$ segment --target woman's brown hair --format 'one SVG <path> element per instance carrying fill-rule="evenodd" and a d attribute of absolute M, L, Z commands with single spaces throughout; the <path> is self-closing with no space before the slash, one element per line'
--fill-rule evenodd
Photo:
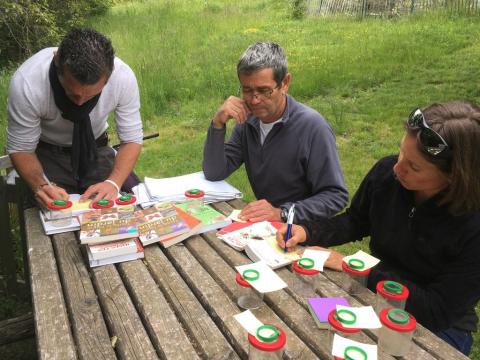
<path fill-rule="evenodd" d="M 472 102 L 464 101 L 455 101 L 443 103 L 434 103 L 422 110 L 427 124 L 435 131 L 442 136 L 449 146 L 446 154 L 432 155 L 427 153 L 417 137 L 418 148 L 428 161 L 432 163 L 449 176 L 450 184 L 440 200 L 440 204 L 448 206 L 450 213 L 458 215 L 468 212 L 480 210 L 480 107 Z"/>

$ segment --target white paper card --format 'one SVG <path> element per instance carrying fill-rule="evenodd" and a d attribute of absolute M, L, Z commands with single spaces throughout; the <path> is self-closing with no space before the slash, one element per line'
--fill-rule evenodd
<path fill-rule="evenodd" d="M 335 334 L 334 336 L 332 350 L 332 355 L 343 359 L 345 355 L 345 348 L 349 346 L 354 346 L 359 348 L 366 352 L 368 360 L 377 360 L 377 345 L 366 344 L 354 341 L 354 340 L 347 339 Z"/>
<path fill-rule="evenodd" d="M 346 324 L 342 323 L 343 326 L 347 328 L 373 329 L 379 328 L 382 326 L 380 321 L 372 306 L 356 307 L 351 307 L 340 305 L 336 306 L 337 311 L 344 309 L 352 312 L 356 315 L 356 320 L 354 324 Z"/>
<path fill-rule="evenodd" d="M 324 264 L 330 255 L 330 252 L 321 250 L 310 249 L 306 248 L 302 256 L 302 258 L 309 258 L 313 260 L 314 264 L 313 268 L 314 270 L 323 271 Z"/>
<path fill-rule="evenodd" d="M 243 220 L 242 220 L 238 217 L 241 211 L 241 210 L 236 209 L 232 211 L 228 217 L 230 220 L 238 222 L 244 223 L 247 221 Z"/>
<path fill-rule="evenodd" d="M 361 250 L 360 250 L 355 253 L 355 254 L 347 256 L 345 256 L 342 260 L 348 264 L 349 259 L 358 259 L 363 261 L 365 265 L 361 270 L 363 271 L 373 267 L 378 264 L 380 260 L 368 254 Z"/>
<path fill-rule="evenodd" d="M 288 286 L 264 261 L 260 261 L 255 263 L 244 265 L 234 267 L 241 274 L 248 269 L 252 269 L 258 271 L 260 276 L 257 280 L 252 281 L 248 281 L 253 287 L 257 292 L 265 293 L 279 290 Z"/>
<path fill-rule="evenodd" d="M 254 315 L 250 310 L 247 310 L 243 312 L 233 316 L 247 332 L 252 335 L 255 336 L 258 328 L 263 325 L 263 323 L 257 319 Z"/>

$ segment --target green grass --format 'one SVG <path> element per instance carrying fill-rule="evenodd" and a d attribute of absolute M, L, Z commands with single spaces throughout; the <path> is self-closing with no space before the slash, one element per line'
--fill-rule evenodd
<path fill-rule="evenodd" d="M 337 143 L 348 189 L 352 195 L 369 168 L 382 156 L 396 152 L 402 135 L 402 123 L 412 108 L 438 101 L 457 99 L 480 100 L 478 59 L 480 55 L 480 19 L 473 17 L 461 17 L 439 12 L 394 19 L 359 19 L 344 17 L 291 19 L 289 1 L 269 0 L 169 0 L 160 2 L 144 0 L 140 2 L 119 4 L 102 17 L 90 20 L 90 25 L 111 37 L 118 55 L 134 69 L 140 86 L 143 118 L 146 133 L 158 131 L 161 137 L 146 142 L 136 170 L 140 176 L 163 177 L 197 171 L 201 168 L 203 144 L 210 119 L 226 97 L 237 92 L 238 84 L 235 71 L 237 59 L 248 45 L 258 40 L 278 41 L 286 50 L 293 79 L 290 94 L 321 112 L 332 125 L 337 135 Z M 243 169 L 232 175 L 229 181 L 245 192 L 247 201 L 254 199 Z M 0 103 L 5 109 L 8 81 L 13 69 L 0 70 Z M 366 242 L 340 248 L 346 253 L 366 246 Z M 475 343 L 472 358 L 480 359 L 480 338 Z M 3 129 L 6 125 L 6 113 L 0 112 L 0 123 Z M 0 145 L 5 145 L 5 132 L 0 134 Z"/>

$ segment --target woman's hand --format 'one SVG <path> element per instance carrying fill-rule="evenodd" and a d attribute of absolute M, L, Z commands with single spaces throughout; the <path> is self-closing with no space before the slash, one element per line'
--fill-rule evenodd
<path fill-rule="evenodd" d="M 320 250 L 330 252 L 330 255 L 324 264 L 324 268 L 325 267 L 338 271 L 342 271 L 342 264 L 344 255 L 336 251 L 318 246 L 311 246 L 313 247 L 309 247 L 309 249 L 316 250 Z"/>
<path fill-rule="evenodd" d="M 276 236 L 277 244 L 282 248 L 286 248 L 290 251 L 295 251 L 296 244 L 302 243 L 306 241 L 306 232 L 302 226 L 296 225 L 292 225 L 291 236 L 285 244 L 285 238 L 287 230 L 287 225 L 284 225 L 277 231 Z"/>

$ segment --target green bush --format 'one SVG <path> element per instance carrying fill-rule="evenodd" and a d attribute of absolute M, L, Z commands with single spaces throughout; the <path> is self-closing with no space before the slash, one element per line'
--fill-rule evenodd
<path fill-rule="evenodd" d="M 295 19 L 300 19 L 304 17 L 306 13 L 307 8 L 307 4 L 306 0 L 292 0 L 291 4 L 292 10 L 292 17 Z"/>
<path fill-rule="evenodd" d="M 0 66 L 21 61 L 44 47 L 57 45 L 62 35 L 72 27 L 82 25 L 87 16 L 103 13 L 113 4 L 114 0 L 0 0 L 0 44 Z"/>

